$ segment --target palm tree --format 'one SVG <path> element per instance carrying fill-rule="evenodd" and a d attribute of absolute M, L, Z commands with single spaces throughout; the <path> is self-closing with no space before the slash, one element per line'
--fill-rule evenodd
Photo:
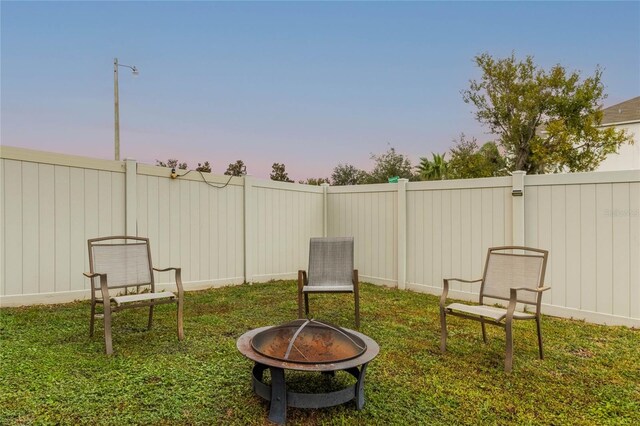
<path fill-rule="evenodd" d="M 419 175 L 422 180 L 442 180 L 447 178 L 448 164 L 445 158 L 445 154 L 436 154 L 432 153 L 432 159 L 430 160 L 426 157 L 420 157 L 420 164 L 417 166 Z"/>

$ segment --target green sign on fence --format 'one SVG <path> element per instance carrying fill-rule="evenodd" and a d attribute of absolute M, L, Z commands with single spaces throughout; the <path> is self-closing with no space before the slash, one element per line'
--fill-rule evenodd
<path fill-rule="evenodd" d="M 388 183 L 398 183 L 399 177 L 400 176 L 396 176 L 388 178 Z"/>

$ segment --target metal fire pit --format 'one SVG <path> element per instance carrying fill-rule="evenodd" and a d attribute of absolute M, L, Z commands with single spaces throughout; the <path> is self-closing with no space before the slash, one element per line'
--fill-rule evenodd
<path fill-rule="evenodd" d="M 323 363 L 333 363 L 348 360 L 359 356 L 366 351 L 366 344 L 362 339 L 335 326 L 311 319 L 313 320 L 297 320 L 259 332 L 251 340 L 252 348 L 263 355 L 283 361 L 289 361 L 312 364 Z"/>
<path fill-rule="evenodd" d="M 338 405 L 355 399 L 357 410 L 363 409 L 364 403 L 364 381 L 367 364 L 379 353 L 379 346 L 375 341 L 361 333 L 313 320 L 297 320 L 279 326 L 258 328 L 243 334 L 237 341 L 238 350 L 244 355 L 255 362 L 252 373 L 252 386 L 255 393 L 270 402 L 269 420 L 275 423 L 282 424 L 286 423 L 286 406 L 300 408 L 320 408 Z M 286 387 L 284 369 L 311 372 L 319 372 L 332 375 L 337 371 L 345 371 L 355 377 L 358 382 L 341 390 L 325 393 L 299 393 L 288 391 Z M 264 371 L 268 368 L 271 374 L 271 386 L 263 382 Z"/>

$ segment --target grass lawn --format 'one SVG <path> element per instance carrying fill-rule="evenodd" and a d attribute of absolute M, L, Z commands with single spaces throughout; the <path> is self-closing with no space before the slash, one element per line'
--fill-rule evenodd
<path fill-rule="evenodd" d="M 251 362 L 236 351 L 236 339 L 248 329 L 292 320 L 297 315 L 295 282 L 287 281 L 187 293 L 185 308 L 185 341 L 178 343 L 175 332 L 175 306 L 156 307 L 154 329 L 145 332 L 146 310 L 138 309 L 118 313 L 114 319 L 114 356 L 105 356 L 101 320 L 92 339 L 88 337 L 89 302 L 78 302 L 63 305 L 0 309 L 0 424 L 267 424 L 268 403 L 253 394 L 250 384 Z M 483 345 L 479 324 L 449 316 L 449 352 L 443 356 L 439 353 L 438 299 L 433 296 L 363 284 L 361 292 L 362 331 L 380 343 L 381 354 L 369 364 L 365 388 L 366 400 L 364 410 L 356 412 L 354 402 L 331 408 L 316 410 L 288 409 L 289 424 L 545 424 L 640 425 L 640 331 L 625 328 L 590 325 L 582 322 L 543 317 L 546 360 L 537 359 L 535 321 L 516 321 L 514 371 L 509 376 L 503 372 L 504 330 L 488 326 L 489 344 Z M 349 295 L 311 295 L 311 310 L 317 318 L 353 328 L 353 298 Z M 297 373 L 288 374 L 292 389 L 302 391 L 320 386 L 327 389 L 354 382 L 350 375 L 340 371 L 333 380 Z"/>

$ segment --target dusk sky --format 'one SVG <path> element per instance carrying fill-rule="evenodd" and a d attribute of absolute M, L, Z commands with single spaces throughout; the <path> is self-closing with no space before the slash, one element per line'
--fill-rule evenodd
<path fill-rule="evenodd" d="M 195 166 L 197 162 L 211 161 L 214 173 L 222 174 L 232 161 L 243 159 L 251 175 L 267 179 L 273 162 L 285 162 L 290 178 L 327 177 L 338 163 L 348 163 L 370 170 L 370 153 L 383 153 L 390 145 L 410 156 L 414 164 L 432 152 L 446 152 L 461 131 L 484 142 L 493 138 L 474 120 L 472 107 L 464 103 L 460 92 L 479 74 L 472 57 L 484 52 L 500 57 L 532 55 L 543 68 L 559 63 L 586 76 L 602 65 L 608 105 L 640 95 L 640 2 L 430 2 L 418 3 L 250 2 L 232 3 L 198 2 L 1 2 L 1 144 L 106 159 L 113 159 L 113 58 L 141 69 L 136 79 L 124 68 L 120 68 L 121 156 L 152 164 L 158 159 L 176 158 Z"/>

